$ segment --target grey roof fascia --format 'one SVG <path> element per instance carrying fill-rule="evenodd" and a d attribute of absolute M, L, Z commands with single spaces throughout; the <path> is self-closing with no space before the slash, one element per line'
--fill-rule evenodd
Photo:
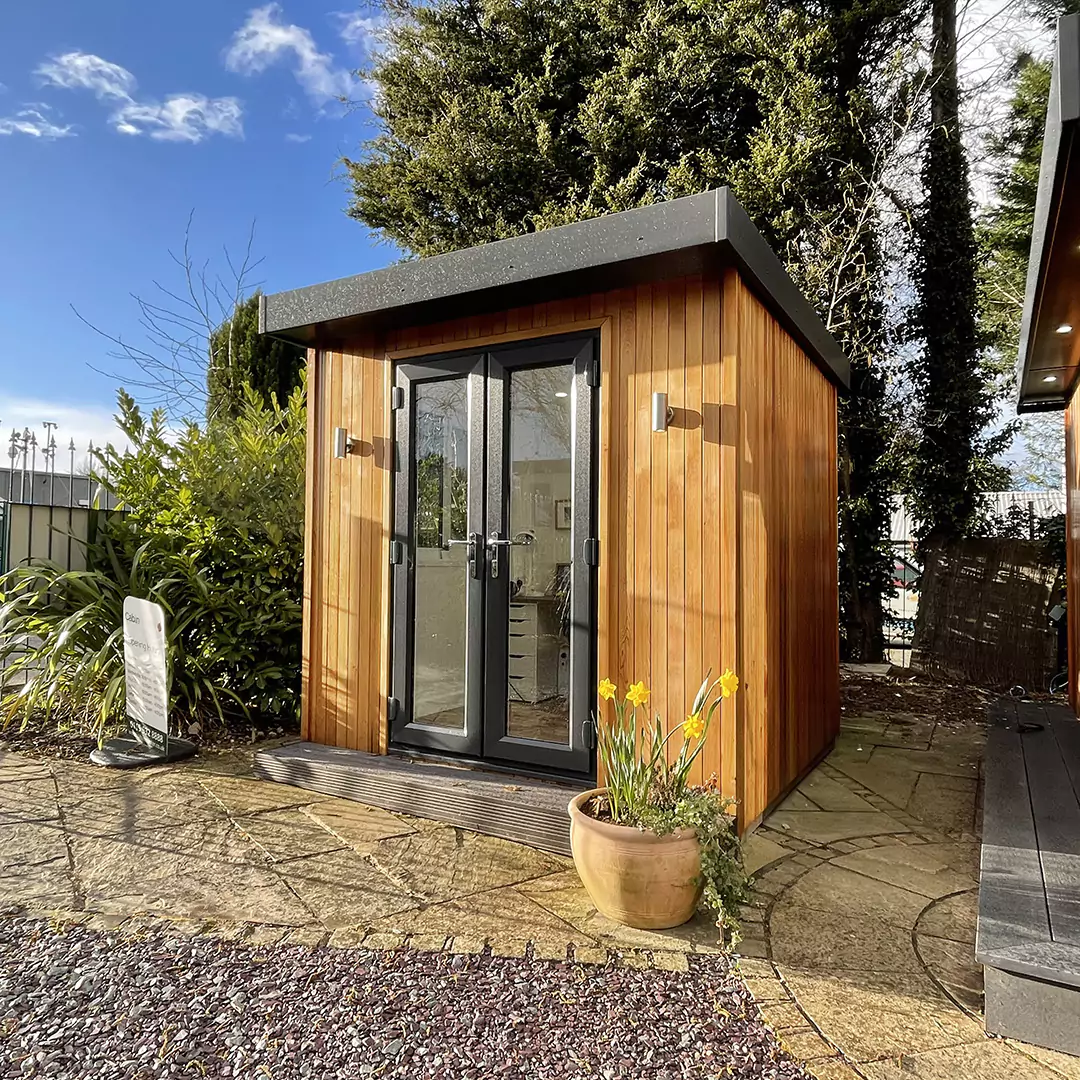
<path fill-rule="evenodd" d="M 734 263 L 778 319 L 834 383 L 845 389 L 851 384 L 848 360 L 727 187 L 432 257 L 410 260 L 368 273 L 263 297 L 260 307 L 259 331 L 311 346 L 317 337 L 338 340 L 359 329 L 426 323 L 694 273 Z"/>
<path fill-rule="evenodd" d="M 1016 371 L 1018 413 L 1045 411 L 1065 408 L 1072 387 L 1064 387 L 1056 395 L 1033 395 L 1024 393 L 1023 387 L 1033 348 L 1047 265 L 1050 255 L 1065 171 L 1071 154 L 1075 127 L 1080 117 L 1080 13 L 1059 18 L 1057 41 L 1046 119 L 1022 317 Z"/>

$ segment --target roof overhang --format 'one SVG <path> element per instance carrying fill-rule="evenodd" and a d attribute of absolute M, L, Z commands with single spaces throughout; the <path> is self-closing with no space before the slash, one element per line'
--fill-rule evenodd
<path fill-rule="evenodd" d="M 1076 136 L 1080 117 L 1080 14 L 1060 18 L 1046 122 L 1021 329 L 1017 371 L 1018 413 L 1064 409 L 1071 397 L 1080 367 L 1080 139 Z"/>
<path fill-rule="evenodd" d="M 307 346 L 340 344 L 371 330 L 418 325 L 703 272 L 732 265 L 832 382 L 845 389 L 850 385 L 849 361 L 727 187 L 437 256 L 403 262 L 365 274 L 261 297 L 259 331 Z"/>

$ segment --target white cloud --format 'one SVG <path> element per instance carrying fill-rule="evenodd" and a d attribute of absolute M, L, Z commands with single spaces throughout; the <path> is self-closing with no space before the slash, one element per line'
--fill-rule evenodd
<path fill-rule="evenodd" d="M 38 437 L 38 466 L 42 464 L 41 447 L 46 443 L 47 433 L 42 422 L 50 421 L 58 425 L 53 433 L 57 446 L 56 471 L 67 471 L 70 461 L 69 444 L 74 440 L 76 467 L 85 462 L 89 443 L 102 446 L 110 442 L 119 449 L 129 446 L 128 439 L 116 425 L 112 410 L 97 406 L 87 406 L 49 400 L 0 395 L 0 467 L 10 463 L 9 451 L 11 432 L 29 430 Z"/>
<path fill-rule="evenodd" d="M 145 135 L 161 141 L 197 143 L 213 133 L 242 138 L 242 104 L 234 97 L 210 98 L 202 94 L 188 93 L 168 95 L 163 102 L 150 99 L 140 100 L 134 96 L 137 82 L 133 74 L 125 68 L 94 55 L 75 51 L 57 56 L 39 66 L 36 72 L 47 84 L 67 89 L 83 89 L 91 91 L 101 101 L 115 104 L 109 120 L 118 132 L 129 135 Z"/>
<path fill-rule="evenodd" d="M 0 117 L 0 135 L 20 134 L 49 140 L 74 135 L 71 125 L 59 125 L 47 118 L 39 108 L 26 108 L 9 117 Z"/>
<path fill-rule="evenodd" d="M 313 136 L 309 134 L 293 133 L 291 132 L 284 135 L 285 141 L 293 143 L 301 144 L 309 142 Z"/>
<path fill-rule="evenodd" d="M 319 51 L 310 30 L 281 21 L 281 6 L 275 2 L 250 11 L 246 22 L 236 33 L 225 55 L 225 64 L 229 70 L 246 75 L 261 73 L 274 63 L 290 61 L 295 78 L 311 99 L 321 105 L 332 99 L 350 96 L 356 90 L 356 81 L 348 70 L 335 66 L 332 55 Z"/>
<path fill-rule="evenodd" d="M 367 56 L 372 52 L 380 31 L 385 24 L 385 18 L 378 16 L 373 16 L 362 10 L 349 13 L 343 12 L 335 13 L 335 18 L 340 22 L 339 35 L 344 42 L 357 48 Z"/>
<path fill-rule="evenodd" d="M 157 140 L 198 142 L 208 135 L 216 133 L 234 137 L 242 137 L 242 108 L 238 100 L 233 97 L 210 99 L 202 95 L 171 95 L 163 103 L 147 102 L 126 104 L 111 117 L 117 129 L 120 133 L 132 135 L 145 134 Z"/>
<path fill-rule="evenodd" d="M 67 89 L 88 89 L 102 100 L 129 100 L 136 86 L 136 80 L 130 71 L 94 55 L 73 51 L 52 58 L 38 67 L 36 73 L 48 84 Z"/>

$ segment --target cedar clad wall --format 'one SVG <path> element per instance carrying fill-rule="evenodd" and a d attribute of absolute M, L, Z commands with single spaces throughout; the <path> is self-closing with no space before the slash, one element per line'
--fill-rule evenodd
<path fill-rule="evenodd" d="M 375 752 L 385 749 L 389 650 L 390 388 L 390 359 L 599 327 L 601 336 L 599 648 L 599 672 L 622 687 L 642 678 L 653 691 L 650 705 L 674 724 L 682 721 L 706 668 L 738 670 L 745 688 L 720 713 L 694 779 L 717 773 L 724 791 L 740 798 L 742 824 L 752 823 L 829 745 L 838 726 L 836 571 L 836 392 L 731 270 L 722 276 L 678 279 L 393 333 L 383 339 L 351 343 L 347 352 L 319 351 L 311 364 L 305 617 L 303 735 L 314 741 Z M 651 431 L 651 394 L 665 390 L 675 415 L 666 435 Z M 340 461 L 330 454 L 331 430 L 347 426 L 360 450 Z"/>
<path fill-rule="evenodd" d="M 738 375 L 741 422 L 741 471 L 739 485 L 739 579 L 742 584 L 739 652 L 745 695 L 740 691 L 743 729 L 738 766 L 741 822 L 751 824 L 828 749 L 840 728 L 837 569 L 837 430 L 836 391 L 743 284 L 737 281 L 739 321 Z"/>

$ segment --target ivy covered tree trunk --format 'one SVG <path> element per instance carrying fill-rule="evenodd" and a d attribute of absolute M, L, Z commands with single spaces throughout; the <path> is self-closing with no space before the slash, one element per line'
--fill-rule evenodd
<path fill-rule="evenodd" d="M 986 441 L 983 434 L 993 415 L 993 394 L 981 353 L 978 323 L 977 254 L 966 154 L 962 143 L 959 110 L 955 0 L 932 0 L 931 122 L 923 171 L 925 199 L 917 224 L 916 305 L 914 321 L 923 347 L 912 372 L 917 396 L 920 438 L 911 467 L 909 499 L 917 523 L 916 534 L 923 546 L 941 546 L 968 534 L 978 515 L 980 492 L 996 479 L 991 461 L 999 440 Z"/>

